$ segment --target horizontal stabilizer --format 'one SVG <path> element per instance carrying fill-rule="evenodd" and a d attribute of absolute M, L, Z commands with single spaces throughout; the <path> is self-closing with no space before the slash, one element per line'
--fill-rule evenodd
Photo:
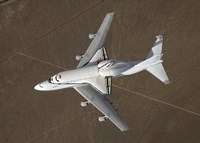
<path fill-rule="evenodd" d="M 170 84 L 170 82 L 166 73 L 162 64 L 163 63 L 159 63 L 159 64 L 154 65 L 147 68 L 146 69 L 147 71 L 153 75 L 158 79 L 164 83 L 165 84 Z"/>

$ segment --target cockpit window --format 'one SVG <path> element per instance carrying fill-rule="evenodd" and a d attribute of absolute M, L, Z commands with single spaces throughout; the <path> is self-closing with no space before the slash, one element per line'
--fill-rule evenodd
<path fill-rule="evenodd" d="M 52 77 L 48 79 L 48 82 L 50 83 L 54 82 L 53 81 Z"/>
<path fill-rule="evenodd" d="M 59 81 L 57 78 L 58 75 L 56 75 L 55 78 L 58 83 Z"/>

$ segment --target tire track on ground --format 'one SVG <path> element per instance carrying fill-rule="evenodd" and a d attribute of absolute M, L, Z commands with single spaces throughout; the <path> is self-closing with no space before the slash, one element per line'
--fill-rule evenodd
<path fill-rule="evenodd" d="M 184 108 L 182 108 L 180 107 L 166 102 L 153 98 L 141 93 L 134 91 L 130 90 L 126 88 L 121 87 L 113 84 L 114 87 L 115 85 L 115 87 L 123 90 L 126 91 L 130 92 L 130 93 L 138 95 L 153 101 L 158 102 L 162 104 L 164 104 L 173 108 L 175 108 L 189 113 L 197 116 L 200 116 L 200 114 L 186 109 Z M 124 100 L 123 103 L 119 106 L 124 106 L 122 105 L 126 102 Z M 129 96 L 127 96 L 125 100 L 127 100 Z"/>
<path fill-rule="evenodd" d="M 38 37 L 37 37 L 33 40 L 26 44 L 20 51 L 23 51 L 30 47 L 32 44 L 40 40 L 45 37 L 49 34 L 60 29 L 61 28 L 65 25 L 77 18 L 85 13 L 89 10 L 95 7 L 104 1 L 105 0 L 102 0 L 98 1 L 98 2 L 94 4 L 89 7 L 88 7 L 79 13 L 71 17 L 71 18 L 64 22 L 52 29 Z M 15 55 L 15 53 L 5 58 L 0 61 L 0 64 L 9 59 Z M 18 48 L 20 47 L 16 48 L 16 49 L 20 49 Z"/>
<path fill-rule="evenodd" d="M 55 130 L 63 126 L 68 124 L 72 121 L 81 117 L 87 114 L 90 114 L 96 112 L 94 110 L 92 111 L 83 113 L 78 115 L 74 117 L 72 117 L 66 121 L 63 122 L 49 129 L 34 137 L 25 142 L 25 143 L 29 143 L 41 137 L 46 135 Z"/>

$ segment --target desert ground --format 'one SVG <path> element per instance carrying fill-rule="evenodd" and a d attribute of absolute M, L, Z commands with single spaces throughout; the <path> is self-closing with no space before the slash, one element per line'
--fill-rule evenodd
<path fill-rule="evenodd" d="M 152 1 L 136 0 L 68 0 L 0 0 L 0 76 L 0 143 L 7 143 L 98 143 L 200 143 L 200 138 L 200 26 L 200 1 L 196 0 L 156 0 Z M 120 59 L 126 61 L 145 59 L 155 40 L 155 35 L 164 35 L 163 54 L 164 66 L 172 84 L 165 85 L 145 71 L 134 75 L 113 80 L 112 94 L 107 97 L 112 102 L 114 107 L 117 108 L 119 113 L 129 126 L 130 130 L 126 132 L 122 132 L 113 124 L 109 120 L 103 123 L 98 121 L 98 116 L 102 115 L 98 110 L 91 105 L 82 109 L 79 103 L 85 99 L 73 89 L 67 89 L 59 91 L 49 92 L 43 92 L 35 91 L 33 87 L 56 73 L 68 69 L 74 69 L 79 62 L 75 60 L 75 56 L 85 52 L 91 41 L 87 35 L 97 31 L 107 12 L 115 12 L 110 30 L 107 36 L 105 44 L 109 57 L 113 59 Z"/>

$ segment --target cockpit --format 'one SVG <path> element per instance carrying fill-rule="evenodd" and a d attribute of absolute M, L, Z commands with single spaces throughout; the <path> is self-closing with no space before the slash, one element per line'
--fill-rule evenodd
<path fill-rule="evenodd" d="M 51 76 L 48 80 L 49 83 L 53 83 L 53 78 Z"/>
<path fill-rule="evenodd" d="M 61 78 L 62 78 L 61 74 L 57 74 L 53 76 L 48 79 L 48 82 L 51 83 L 60 83 Z"/>

